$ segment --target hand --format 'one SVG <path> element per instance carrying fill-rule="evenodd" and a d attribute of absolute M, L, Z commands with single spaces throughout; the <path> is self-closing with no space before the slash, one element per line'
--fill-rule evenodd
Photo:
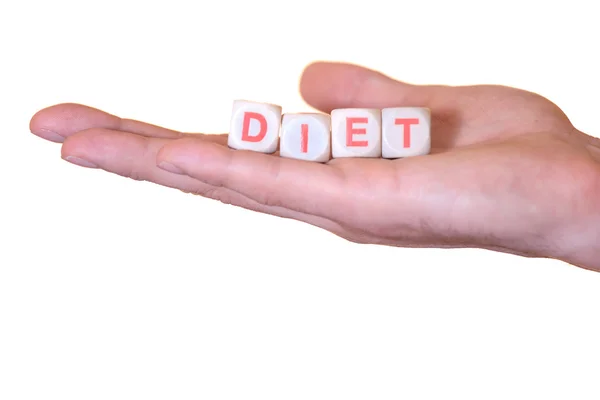
<path fill-rule="evenodd" d="M 482 248 L 530 257 L 553 258 L 588 269 L 600 270 L 600 141 L 577 130 L 555 104 L 536 94 L 503 86 L 418 86 L 396 81 L 380 73 L 353 65 L 334 63 L 316 63 L 306 67 L 301 80 L 301 93 L 308 104 L 326 113 L 336 108 L 355 107 L 381 108 L 399 106 L 430 107 L 432 115 L 432 154 L 397 160 L 355 158 L 333 160 L 325 165 L 227 148 L 227 135 L 188 134 L 114 116 L 82 105 L 60 104 L 40 111 L 33 117 L 30 127 L 33 134 L 62 144 L 62 157 L 76 164 L 103 170 L 138 180 L 145 180 L 255 211 L 303 221 L 355 242 L 407 247 Z"/>

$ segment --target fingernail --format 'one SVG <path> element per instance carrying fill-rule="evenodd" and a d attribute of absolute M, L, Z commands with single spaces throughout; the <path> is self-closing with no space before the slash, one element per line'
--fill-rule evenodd
<path fill-rule="evenodd" d="M 98 166 L 97 165 L 86 160 L 78 157 L 72 156 L 68 156 L 63 159 L 65 160 L 76 165 L 88 168 L 98 168 Z"/>
<path fill-rule="evenodd" d="M 169 172 L 176 174 L 184 174 L 184 171 L 172 164 L 165 161 L 163 161 L 158 164 L 158 167 Z"/>
<path fill-rule="evenodd" d="M 53 142 L 60 143 L 64 142 L 65 139 L 66 138 L 53 131 L 41 128 L 31 132 L 36 135 L 45 139 Z"/>

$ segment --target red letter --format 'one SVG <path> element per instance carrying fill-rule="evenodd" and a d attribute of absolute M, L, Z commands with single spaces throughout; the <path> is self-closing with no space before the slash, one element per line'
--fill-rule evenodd
<path fill-rule="evenodd" d="M 366 129 L 362 128 L 358 129 L 353 127 L 353 123 L 368 123 L 368 118 L 364 117 L 365 118 L 356 118 L 346 117 L 346 146 L 351 147 L 351 146 L 364 147 L 368 146 L 368 141 L 354 141 L 353 136 L 355 134 L 366 134 Z"/>
<path fill-rule="evenodd" d="M 409 148 L 410 146 L 411 140 L 410 142 L 411 137 L 410 132 L 410 125 L 417 124 L 419 123 L 419 119 L 415 118 L 409 119 L 404 119 L 399 118 L 395 119 L 395 124 L 398 125 L 403 125 L 404 127 L 403 133 L 404 135 L 404 148 Z"/>
<path fill-rule="evenodd" d="M 308 149 L 308 124 L 302 124 L 301 127 L 301 152 L 303 153 L 307 153 Z"/>
<path fill-rule="evenodd" d="M 266 120 L 264 116 L 258 113 L 250 112 L 245 112 L 244 115 L 242 134 L 242 141 L 253 142 L 260 142 L 265 137 L 267 130 L 267 124 Z M 260 130 L 258 134 L 254 136 L 250 136 L 249 131 L 251 118 L 256 120 L 261 124 Z"/>

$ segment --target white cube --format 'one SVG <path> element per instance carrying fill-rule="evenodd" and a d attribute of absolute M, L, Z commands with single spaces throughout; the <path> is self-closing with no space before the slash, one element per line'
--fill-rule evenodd
<path fill-rule="evenodd" d="M 329 114 L 311 113 L 287 113 L 283 115 L 282 121 L 280 143 L 280 156 L 284 157 L 317 162 L 328 162 L 331 158 L 331 118 Z"/>
<path fill-rule="evenodd" d="M 387 108 L 382 110 L 382 158 L 401 158 L 429 154 L 431 149 L 431 118 L 429 108 L 413 107 L 399 107 L 395 108 Z"/>
<path fill-rule="evenodd" d="M 235 100 L 233 105 L 230 130 L 228 137 L 228 146 L 235 149 L 244 150 L 248 150 L 266 153 L 273 153 L 277 150 L 281 125 L 282 107 L 278 105 L 242 100 Z"/>
<path fill-rule="evenodd" d="M 348 108 L 346 109 L 336 109 L 331 111 L 331 126 L 332 158 L 353 157 L 381 157 L 381 111 L 377 109 Z"/>

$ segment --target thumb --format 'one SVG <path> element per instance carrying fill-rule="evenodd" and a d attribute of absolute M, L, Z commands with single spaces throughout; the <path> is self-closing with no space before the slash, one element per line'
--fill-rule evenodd
<path fill-rule="evenodd" d="M 313 107 L 323 112 L 328 113 L 337 108 L 378 108 L 407 106 L 435 108 L 435 102 L 443 87 L 439 86 L 419 85 L 413 85 L 395 80 L 379 72 L 353 64 L 325 62 L 317 62 L 307 66 L 303 72 L 300 82 L 300 92 L 305 101 Z"/>

